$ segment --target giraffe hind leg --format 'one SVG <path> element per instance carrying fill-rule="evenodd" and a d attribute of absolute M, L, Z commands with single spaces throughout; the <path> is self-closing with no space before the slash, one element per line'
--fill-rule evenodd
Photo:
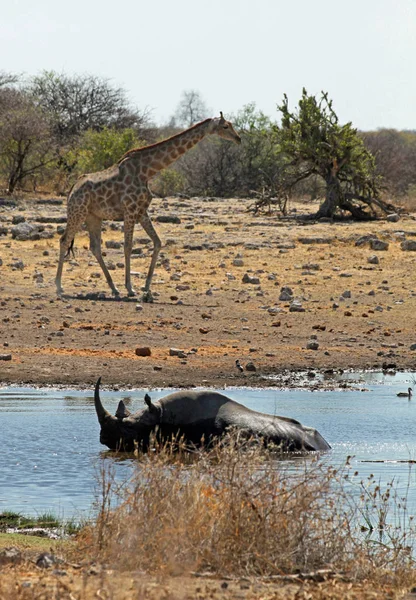
<path fill-rule="evenodd" d="M 94 255 L 102 270 L 109 286 L 115 296 L 119 296 L 119 292 L 114 283 L 102 257 L 101 248 L 101 219 L 89 217 L 86 223 L 90 238 L 90 250 Z"/>
<path fill-rule="evenodd" d="M 64 259 L 72 252 L 73 255 L 73 248 L 76 229 L 75 228 L 71 228 L 67 227 L 60 239 L 60 248 L 58 264 L 57 272 L 55 280 L 57 295 L 61 297 L 63 290 L 61 283 L 63 267 Z"/>

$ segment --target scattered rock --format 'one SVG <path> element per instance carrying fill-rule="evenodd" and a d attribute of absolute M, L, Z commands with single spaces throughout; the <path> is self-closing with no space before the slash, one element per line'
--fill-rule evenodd
<path fill-rule="evenodd" d="M 112 240 L 107 240 L 105 243 L 105 247 L 109 249 L 121 249 L 122 246 L 121 242 L 116 241 Z"/>
<path fill-rule="evenodd" d="M 389 245 L 388 243 L 378 239 L 374 239 L 370 240 L 370 246 L 372 250 L 379 251 L 385 251 L 388 249 Z"/>
<path fill-rule="evenodd" d="M 260 279 L 257 277 L 253 277 L 248 275 L 248 273 L 245 273 L 242 279 L 242 282 L 245 283 L 257 285 L 261 284 L 260 283 Z"/>
<path fill-rule="evenodd" d="M 299 236 L 298 241 L 303 244 L 330 244 L 333 242 L 333 238 L 329 237 L 300 237 Z"/>
<path fill-rule="evenodd" d="M 160 223 L 162 223 L 181 224 L 181 220 L 178 216 L 174 215 L 158 215 L 155 220 Z"/>
<path fill-rule="evenodd" d="M 9 265 L 12 269 L 16 270 L 23 270 L 25 266 L 22 260 L 20 259 L 15 259 L 14 262 L 10 263 Z"/>
<path fill-rule="evenodd" d="M 377 236 L 373 234 L 369 234 L 361 236 L 355 241 L 355 246 L 359 247 L 360 246 L 364 245 L 371 242 L 373 240 L 378 240 Z"/>
<path fill-rule="evenodd" d="M 143 357 L 151 356 L 151 351 L 150 347 L 137 347 L 135 350 L 135 352 L 136 356 Z"/>
<path fill-rule="evenodd" d="M 351 291 L 349 290 L 347 290 L 343 292 L 342 295 L 343 298 L 351 298 Z"/>
<path fill-rule="evenodd" d="M 291 288 L 286 286 L 284 286 L 281 288 L 281 292 L 279 298 L 280 301 L 291 301 L 293 298 L 293 292 Z"/>
<path fill-rule="evenodd" d="M 414 351 L 415 349 L 416 351 L 416 343 L 415 343 L 410 346 L 410 350 Z"/>
<path fill-rule="evenodd" d="M 307 343 L 306 348 L 309 350 L 315 350 L 315 351 L 319 349 L 319 344 L 317 341 L 313 340 L 312 340 Z"/>
<path fill-rule="evenodd" d="M 24 216 L 22 215 L 14 215 L 12 218 L 12 224 L 15 225 L 22 223 L 24 223 L 26 220 Z"/>
<path fill-rule="evenodd" d="M 169 355 L 172 356 L 176 356 L 181 358 L 185 358 L 186 356 L 185 351 L 180 349 L 174 348 L 170 348 L 169 351 Z"/>
<path fill-rule="evenodd" d="M 289 310 L 289 312 L 305 312 L 305 308 L 304 308 L 299 300 L 293 300 L 290 305 Z"/>
<path fill-rule="evenodd" d="M 414 240 L 406 240 L 402 242 L 401 242 L 400 246 L 403 251 L 416 251 L 416 241 Z"/>
<path fill-rule="evenodd" d="M 11 229 L 12 238 L 18 241 L 24 241 L 31 240 L 40 239 L 39 233 L 40 233 L 38 228 L 36 225 L 25 222 L 21 222 Z"/>
<path fill-rule="evenodd" d="M 0 551 L 0 565 L 12 564 L 16 564 L 21 563 L 23 559 L 21 551 L 15 547 L 6 547 Z"/>
<path fill-rule="evenodd" d="M 379 264 L 379 260 L 378 256 L 374 255 L 372 255 L 367 258 L 367 262 L 370 264 Z M 416 242 L 415 245 L 416 247 Z"/>
<path fill-rule="evenodd" d="M 235 258 L 232 263 L 234 265 L 232 266 L 240 267 L 244 266 L 244 262 L 243 259 L 239 258 Z"/>
<path fill-rule="evenodd" d="M 247 363 L 245 367 L 246 371 L 255 372 L 257 371 L 257 369 L 253 362 L 251 362 L 251 361 Z"/>
<path fill-rule="evenodd" d="M 394 222 L 394 223 L 399 221 L 400 220 L 400 216 L 396 213 L 392 213 L 388 215 L 387 214 L 386 220 L 389 222 Z"/>
<path fill-rule="evenodd" d="M 51 554 L 47 552 L 43 552 L 45 553 L 40 554 L 36 561 L 36 565 L 40 568 L 50 568 L 54 565 L 58 563 L 63 562 L 62 561 L 52 554 Z"/>

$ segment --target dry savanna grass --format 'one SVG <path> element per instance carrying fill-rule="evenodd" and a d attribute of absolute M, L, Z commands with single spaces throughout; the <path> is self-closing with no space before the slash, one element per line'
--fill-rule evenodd
<path fill-rule="evenodd" d="M 188 575 L 192 572 L 207 572 L 218 577 L 273 577 L 285 574 L 308 573 L 326 569 L 359 581 L 376 575 L 380 580 L 385 576 L 398 581 L 407 578 L 413 567 L 412 547 L 414 543 L 412 519 L 407 512 L 406 499 L 397 495 L 393 483 L 383 491 L 372 476 L 363 482 L 357 473 L 351 473 L 348 464 L 337 470 L 318 458 L 299 457 L 296 469 L 281 456 L 268 453 L 256 446 L 244 445 L 232 434 L 227 443 L 184 460 L 181 452 L 175 453 L 166 448 L 140 459 L 133 479 L 124 485 L 115 484 L 111 470 L 101 472 L 101 499 L 99 515 L 95 525 L 84 530 L 82 543 L 89 548 L 92 557 L 122 571 L 142 571 L 167 575 Z"/>
<path fill-rule="evenodd" d="M 40 549 L 35 547 L 24 564 L 0 568 L 0 600 L 89 600 L 102 597 L 107 600 L 152 599 L 236 598 L 265 600 L 400 598 L 416 584 L 412 551 L 414 547 L 414 527 L 406 505 L 406 498 L 398 495 L 396 486 L 391 484 L 382 491 L 373 476 L 364 481 L 346 465 L 337 470 L 325 463 L 325 458 L 300 456 L 288 462 L 287 457 L 269 453 L 230 434 L 224 445 L 196 453 L 173 452 L 168 446 L 138 458 L 135 472 L 129 481 L 120 482 L 115 476 L 114 466 L 106 467 L 98 474 L 98 515 L 95 522 L 85 527 L 71 544 L 52 545 L 51 551 L 65 559 L 48 570 L 34 567 L 33 561 Z"/>

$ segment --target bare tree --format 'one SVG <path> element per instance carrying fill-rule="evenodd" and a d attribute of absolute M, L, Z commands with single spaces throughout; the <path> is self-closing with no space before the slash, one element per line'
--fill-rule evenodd
<path fill-rule="evenodd" d="M 41 171 L 47 165 L 55 160 L 55 156 L 52 151 L 53 145 L 53 139 L 46 116 L 36 104 L 33 98 L 25 92 L 17 89 L 6 87 L 0 90 L 0 172 L 8 183 L 8 192 L 12 193 L 17 186 L 22 184 L 25 178 Z"/>
<path fill-rule="evenodd" d="M 181 98 L 176 110 L 174 119 L 176 124 L 180 126 L 189 127 L 202 120 L 208 116 L 208 109 L 199 92 L 195 90 L 187 90 L 182 93 Z"/>
<path fill-rule="evenodd" d="M 19 76 L 15 74 L 4 72 L 6 71 L 0 71 L 0 88 L 5 87 L 5 86 L 9 87 L 16 84 L 19 80 Z"/>
<path fill-rule="evenodd" d="M 138 130 L 147 122 L 149 115 L 145 112 L 141 113 L 130 106 L 123 89 L 114 87 L 105 79 L 89 75 L 79 75 L 71 76 L 46 71 L 32 80 L 30 90 L 42 108 L 51 116 L 53 130 L 60 143 L 64 143 L 90 129 L 98 131 L 105 127 L 118 129 L 131 128 Z"/>

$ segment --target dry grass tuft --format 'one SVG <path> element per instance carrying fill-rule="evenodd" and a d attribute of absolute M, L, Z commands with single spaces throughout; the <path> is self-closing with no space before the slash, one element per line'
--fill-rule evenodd
<path fill-rule="evenodd" d="M 84 532 L 84 541 L 96 559 L 122 571 L 127 570 L 178 575 L 197 571 L 209 572 L 217 576 L 271 576 L 300 572 L 313 572 L 323 568 L 352 573 L 357 580 L 372 576 L 406 577 L 413 566 L 411 532 L 403 521 L 406 516 L 405 499 L 396 499 L 394 509 L 399 521 L 390 528 L 388 517 L 392 499 L 392 488 L 383 493 L 373 480 L 357 483 L 363 494 L 351 495 L 351 478 L 348 465 L 339 472 L 318 459 L 304 458 L 295 472 L 291 463 L 266 453 L 259 447 L 242 447 L 237 438 L 231 437 L 226 444 L 195 455 L 192 461 L 184 460 L 182 453 L 173 453 L 167 448 L 138 460 L 136 474 L 128 486 L 116 489 L 106 473 L 102 473 L 102 492 L 101 509 L 96 525 Z M 119 497 L 119 505 L 113 510 L 114 494 Z"/>

